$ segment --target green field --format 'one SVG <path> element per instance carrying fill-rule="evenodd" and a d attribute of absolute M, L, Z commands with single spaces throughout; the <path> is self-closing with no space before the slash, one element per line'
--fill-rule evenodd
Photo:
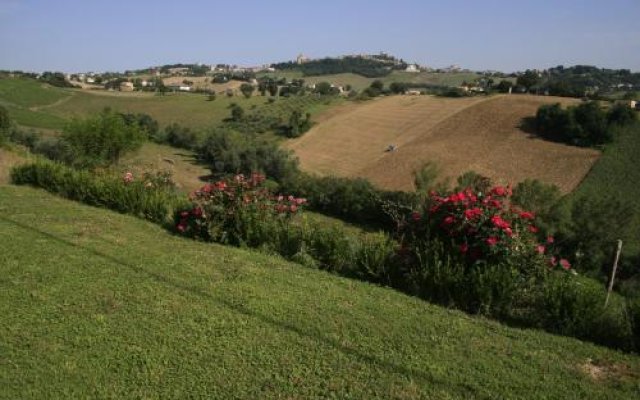
<path fill-rule="evenodd" d="M 640 359 L 579 341 L 535 331 L 508 328 L 493 322 L 437 307 L 387 289 L 334 276 L 254 252 L 176 238 L 159 227 L 137 219 L 63 200 L 36 189 L 0 186 L 0 362 L 0 398 L 330 398 L 429 398 L 628 399 L 640 396 Z"/>

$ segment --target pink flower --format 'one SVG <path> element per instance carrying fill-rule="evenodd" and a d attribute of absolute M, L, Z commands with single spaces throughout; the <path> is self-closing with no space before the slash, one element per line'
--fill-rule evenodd
<path fill-rule="evenodd" d="M 511 237 L 513 236 L 513 232 L 511 228 L 510 227 L 506 227 L 505 229 L 504 227 L 504 231 L 507 236 Z"/>
<path fill-rule="evenodd" d="M 530 225 L 529 228 L 528 228 L 531 233 L 537 233 L 539 230 L 536 226 L 532 225 Z"/>
<path fill-rule="evenodd" d="M 199 217 L 201 217 L 203 214 L 203 210 L 199 207 L 195 207 L 192 212 L 194 216 Z"/>
<path fill-rule="evenodd" d="M 302 205 L 306 203 L 307 201 L 306 199 L 302 198 L 297 198 L 296 200 L 296 204 L 298 205 Z"/>
<path fill-rule="evenodd" d="M 298 209 L 298 206 L 294 204 L 289 207 L 291 208 L 289 208 L 291 213 L 295 213 Z"/>
<path fill-rule="evenodd" d="M 418 212 L 413 212 L 411 216 L 413 221 L 417 222 L 421 220 L 421 214 Z"/>
<path fill-rule="evenodd" d="M 540 254 L 544 254 L 546 250 L 545 246 L 543 245 L 540 245 L 536 246 L 536 251 Z"/>
<path fill-rule="evenodd" d="M 454 217 L 452 216 L 446 216 L 448 217 L 444 218 L 443 222 L 445 225 L 449 225 L 454 223 Z"/>
<path fill-rule="evenodd" d="M 178 224 L 176 227 L 178 231 L 182 233 L 185 232 L 186 228 L 186 226 L 182 224 Z"/>
<path fill-rule="evenodd" d="M 189 212 L 187 211 L 182 211 L 180 214 L 181 217 L 183 218 L 187 218 L 189 216 Z"/>
<path fill-rule="evenodd" d="M 562 267 L 563 269 L 568 270 L 571 268 L 571 265 L 568 260 L 564 259 L 561 259 L 559 263 Z"/>
<path fill-rule="evenodd" d="M 280 194 L 277 198 L 278 203 L 279 202 L 282 202 L 284 199 L 285 198 L 281 195 Z"/>
<path fill-rule="evenodd" d="M 549 261 L 550 265 L 552 266 L 556 266 L 557 264 L 557 259 L 554 255 Z"/>
<path fill-rule="evenodd" d="M 132 173 L 130 172 L 128 172 L 124 174 L 123 179 L 124 183 L 129 183 L 133 181 L 134 179 L 134 177 Z"/>
<path fill-rule="evenodd" d="M 553 244 L 554 242 L 555 241 L 553 236 L 548 236 L 547 239 L 547 243 L 549 244 Z"/>

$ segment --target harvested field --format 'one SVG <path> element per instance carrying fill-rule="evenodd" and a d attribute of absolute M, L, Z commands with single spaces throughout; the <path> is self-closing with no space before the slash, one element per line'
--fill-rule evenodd
<path fill-rule="evenodd" d="M 599 152 L 541 140 L 523 131 L 520 127 L 524 118 L 534 116 L 539 105 L 556 102 L 568 104 L 576 100 L 549 97 L 513 95 L 484 98 L 449 99 L 422 96 L 418 97 L 395 96 L 364 104 L 333 116 L 318 125 L 300 139 L 292 141 L 287 145 L 299 156 L 303 170 L 323 174 L 367 178 L 380 187 L 401 190 L 413 190 L 413 173 L 427 162 L 433 162 L 440 167 L 442 178 L 454 178 L 471 169 L 500 183 L 516 183 L 527 178 L 533 178 L 558 185 L 563 192 L 569 192 L 579 184 L 599 156 Z M 384 152 L 391 143 L 399 148 L 393 152 Z"/>

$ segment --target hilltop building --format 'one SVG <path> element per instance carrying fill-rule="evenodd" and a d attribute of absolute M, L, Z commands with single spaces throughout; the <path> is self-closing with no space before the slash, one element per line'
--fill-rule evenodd
<path fill-rule="evenodd" d="M 417 64 L 408 64 L 405 70 L 407 72 L 414 73 L 418 73 L 420 72 L 420 68 L 419 67 Z"/>
<path fill-rule="evenodd" d="M 303 54 L 301 53 L 297 56 L 296 61 L 298 65 L 300 65 L 310 61 L 310 59 Z"/>

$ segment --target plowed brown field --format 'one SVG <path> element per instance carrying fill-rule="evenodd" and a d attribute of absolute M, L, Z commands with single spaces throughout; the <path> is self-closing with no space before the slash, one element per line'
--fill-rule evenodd
<path fill-rule="evenodd" d="M 471 169 L 498 182 L 514 184 L 527 178 L 533 178 L 558 185 L 563 192 L 569 192 L 579 184 L 599 156 L 599 152 L 541 140 L 523 131 L 520 127 L 524 118 L 534 116 L 539 105 L 557 102 L 569 104 L 576 100 L 541 96 L 507 95 L 484 98 L 446 99 L 448 98 L 396 96 L 381 99 L 354 107 L 345 107 L 343 112 L 334 113 L 303 136 L 286 144 L 299 156 L 303 170 L 324 175 L 331 174 L 342 176 L 367 178 L 377 185 L 386 189 L 413 190 L 413 174 L 427 162 L 433 162 L 440 168 L 442 178 L 454 178 Z M 390 143 L 399 147 L 395 152 L 384 152 Z"/>

